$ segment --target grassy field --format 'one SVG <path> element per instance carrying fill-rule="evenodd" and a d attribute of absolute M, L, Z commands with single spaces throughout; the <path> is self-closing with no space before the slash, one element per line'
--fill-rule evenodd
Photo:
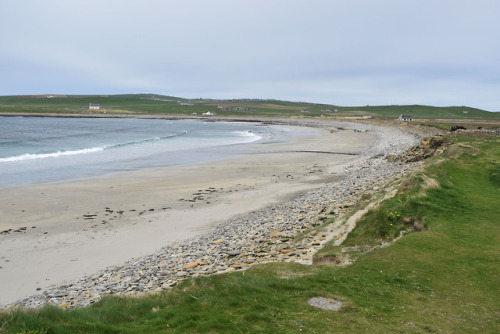
<path fill-rule="evenodd" d="M 21 311 L 0 313 L 0 332 L 13 333 L 166 333 L 170 332 L 287 333 L 500 333 L 500 140 L 496 138 L 451 138 L 452 145 L 442 155 L 431 158 L 426 167 L 397 185 L 398 193 L 367 214 L 341 246 L 324 248 L 318 256 L 341 256 L 344 247 L 358 260 L 346 267 L 274 263 L 256 266 L 246 271 L 188 280 L 167 292 L 140 298 L 126 298 L 108 297 L 90 307 L 72 310 L 64 310 L 48 306 L 38 311 Z M 308 306 L 307 299 L 317 296 L 334 298 L 345 303 L 337 313 Z M 390 241 L 402 231 L 413 231 L 386 247 L 374 247 Z M 355 251 L 372 248 L 369 252 Z"/>
<path fill-rule="evenodd" d="M 486 119 L 500 120 L 500 113 L 494 113 L 470 107 L 439 107 L 415 105 L 407 106 L 373 106 L 345 107 L 330 105 L 301 102 L 292 102 L 273 100 L 244 99 L 240 100 L 221 100 L 199 99 L 189 100 L 177 97 L 148 94 L 128 94 L 130 95 L 89 96 L 76 95 L 38 96 L 0 96 L 0 113 L 75 114 L 80 115 L 103 114 L 111 115 L 116 114 L 129 114 L 142 115 L 146 114 L 159 115 L 199 115 L 208 111 L 216 112 L 218 116 L 243 117 L 316 117 L 323 115 L 325 117 L 360 117 L 367 116 L 385 119 L 395 119 L 401 114 L 413 115 L 417 119 L 438 119 L 442 118 L 469 119 L 481 118 Z M 89 103 L 100 104 L 101 109 L 97 111 L 88 111 Z M 181 105 L 177 102 L 191 102 L 190 106 Z M 219 106 L 229 108 L 229 110 L 220 109 Z M 235 110 L 238 106 L 244 110 Z"/>

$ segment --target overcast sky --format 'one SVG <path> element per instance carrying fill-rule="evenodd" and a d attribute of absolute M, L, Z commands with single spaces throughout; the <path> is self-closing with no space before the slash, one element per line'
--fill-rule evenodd
<path fill-rule="evenodd" d="M 464 105 L 500 112 L 500 0 L 193 0 L 0 0 L 0 95 L 39 94 L 95 94 L 154 93 L 190 98 L 269 98 L 345 105 L 422 104 L 441 106 Z"/>

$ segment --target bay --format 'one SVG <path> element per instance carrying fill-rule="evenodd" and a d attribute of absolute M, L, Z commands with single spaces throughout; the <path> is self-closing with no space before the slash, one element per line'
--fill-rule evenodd
<path fill-rule="evenodd" d="M 246 144 L 285 140 L 288 136 L 308 132 L 281 126 L 267 126 L 257 123 L 217 122 L 208 122 L 197 120 L 177 120 L 126 118 L 70 118 L 48 117 L 0 117 L 0 187 L 62 181 L 103 175 L 108 173 L 166 166 L 192 164 L 248 153 Z"/>

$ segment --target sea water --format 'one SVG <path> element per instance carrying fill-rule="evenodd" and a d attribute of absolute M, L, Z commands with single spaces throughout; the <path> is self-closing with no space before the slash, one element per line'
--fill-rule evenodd
<path fill-rule="evenodd" d="M 194 120 L 141 119 L 133 118 L 65 118 L 43 117 L 0 117 L 0 187 L 5 187 L 59 181 L 104 175 L 108 173 L 166 166 L 190 164 L 213 160 L 245 153 L 245 144 L 263 141 L 282 140 L 293 131 L 289 127 L 265 126 L 257 123 L 209 122 Z"/>

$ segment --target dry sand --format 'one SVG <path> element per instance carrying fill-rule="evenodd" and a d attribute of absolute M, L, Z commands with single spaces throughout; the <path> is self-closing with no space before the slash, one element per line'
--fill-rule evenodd
<path fill-rule="evenodd" d="M 263 143 L 253 144 L 249 153 L 239 157 L 192 165 L 113 174 L 101 177 L 57 183 L 0 189 L 0 231 L 12 230 L 0 234 L 0 306 L 37 293 L 37 289 L 75 279 L 112 265 L 117 265 L 130 259 L 148 254 L 166 245 L 193 237 L 214 225 L 237 215 L 243 215 L 273 203 L 280 202 L 298 193 L 319 187 L 328 182 L 332 168 L 355 158 L 357 154 L 376 142 L 376 137 L 369 134 L 331 128 L 321 130 L 321 135 L 293 138 L 287 143 Z"/>

